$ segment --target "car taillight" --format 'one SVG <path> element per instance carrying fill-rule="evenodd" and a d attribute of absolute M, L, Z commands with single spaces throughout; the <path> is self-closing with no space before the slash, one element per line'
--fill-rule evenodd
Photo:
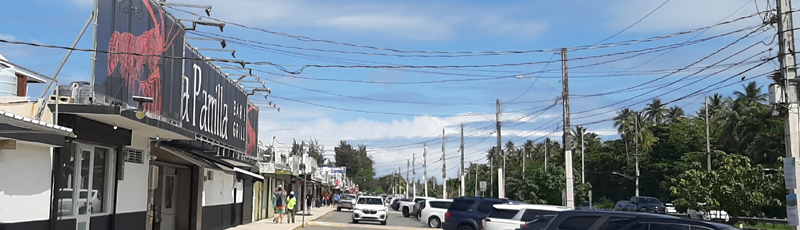
<path fill-rule="evenodd" d="M 521 225 L 520 228 L 529 228 L 529 226 L 525 225 Z"/>
<path fill-rule="evenodd" d="M 447 212 L 445 214 L 445 219 L 449 219 L 451 217 L 451 213 Z"/>

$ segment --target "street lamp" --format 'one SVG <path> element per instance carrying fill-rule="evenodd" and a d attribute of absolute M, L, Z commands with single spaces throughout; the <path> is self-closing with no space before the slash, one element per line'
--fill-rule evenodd
<path fill-rule="evenodd" d="M 621 176 L 632 181 L 635 181 L 639 178 L 635 178 L 625 174 L 614 171 L 612 174 Z M 635 196 L 639 196 L 639 186 L 637 182 L 635 190 Z"/>

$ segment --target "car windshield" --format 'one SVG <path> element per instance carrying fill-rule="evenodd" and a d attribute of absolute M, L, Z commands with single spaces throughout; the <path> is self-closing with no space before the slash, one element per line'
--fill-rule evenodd
<path fill-rule="evenodd" d="M 344 195 L 342 199 L 355 199 L 356 197 L 357 196 L 350 194 L 346 194 L 348 195 Z"/>
<path fill-rule="evenodd" d="M 382 203 L 381 199 L 379 198 L 359 198 L 357 202 L 357 204 L 372 204 L 381 205 Z"/>

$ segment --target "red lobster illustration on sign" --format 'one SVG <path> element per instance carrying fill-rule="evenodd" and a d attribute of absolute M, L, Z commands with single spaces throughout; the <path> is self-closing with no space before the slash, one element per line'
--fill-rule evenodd
<path fill-rule="evenodd" d="M 175 33 L 176 34 L 167 40 L 168 33 L 175 27 L 174 23 L 170 26 L 169 30 L 165 30 L 164 25 L 165 21 L 163 13 L 159 10 L 160 22 L 156 17 L 153 9 L 148 0 L 142 0 L 143 4 L 147 9 L 155 27 L 146 31 L 140 35 L 136 36 L 128 32 L 121 33 L 117 31 L 112 33 L 109 44 L 108 67 L 109 76 L 114 74 L 115 70 L 118 70 L 125 82 L 131 95 L 150 97 L 154 98 L 154 102 L 145 106 L 145 110 L 159 115 L 161 111 L 161 80 L 159 63 L 162 53 L 166 52 L 174 40 L 179 34 Z M 142 76 L 145 72 L 145 67 L 149 72 L 149 76 Z"/>

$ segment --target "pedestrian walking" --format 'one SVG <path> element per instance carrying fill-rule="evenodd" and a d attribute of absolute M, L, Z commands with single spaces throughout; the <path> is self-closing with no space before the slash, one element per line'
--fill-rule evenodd
<path fill-rule="evenodd" d="M 338 207 L 338 203 L 340 199 L 340 197 L 339 193 L 335 193 L 333 199 L 334 199 L 333 203 L 334 201 L 334 206 L 335 208 Z"/>
<path fill-rule="evenodd" d="M 308 215 L 312 215 L 310 211 L 312 207 L 313 200 L 313 196 L 311 194 L 307 194 L 306 197 L 306 201 L 307 209 L 306 214 Z"/>
<path fill-rule="evenodd" d="M 275 222 L 277 223 L 281 223 L 285 214 L 286 199 L 287 195 L 285 191 L 282 189 L 282 185 L 278 185 L 278 186 L 273 193 L 275 198 L 276 211 L 276 215 Z M 287 221 L 288 223 L 288 218 Z"/>
<path fill-rule="evenodd" d="M 292 192 L 289 194 L 289 198 L 287 202 L 287 208 L 288 216 L 287 223 L 295 223 L 296 209 L 296 205 L 297 201 L 295 197 L 294 192 Z"/>

